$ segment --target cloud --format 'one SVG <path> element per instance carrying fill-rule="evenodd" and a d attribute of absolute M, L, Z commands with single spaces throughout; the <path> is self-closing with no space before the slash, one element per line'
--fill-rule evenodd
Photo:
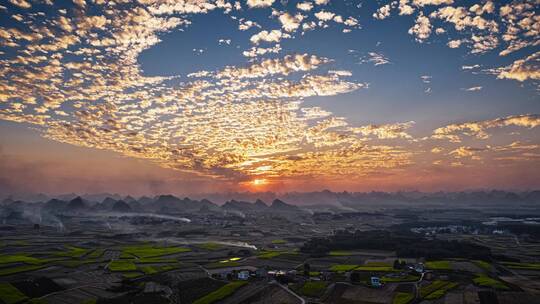
<path fill-rule="evenodd" d="M 497 78 L 502 79 L 511 79 L 516 80 L 521 82 L 525 81 L 529 79 L 536 80 L 540 80 L 540 51 L 539 51 L 523 59 L 516 60 L 510 65 L 500 69 L 496 70 Z"/>
<path fill-rule="evenodd" d="M 399 3 L 399 15 L 410 15 L 414 13 L 415 9 L 411 6 L 409 5 L 409 1 L 407 0 L 400 0 Z"/>
<path fill-rule="evenodd" d="M 399 9 L 399 15 L 412 15 L 416 12 L 414 23 L 408 32 L 415 37 L 416 42 L 423 43 L 429 39 L 433 30 L 433 24 L 437 24 L 435 31 L 438 35 L 447 33 L 449 37 L 447 44 L 448 48 L 455 48 L 466 47 L 471 54 L 482 54 L 500 49 L 499 56 L 506 56 L 521 49 L 537 47 L 540 43 L 540 29 L 537 25 L 539 16 L 536 9 L 537 3 L 533 0 L 523 0 L 505 4 L 493 1 L 485 1 L 467 6 L 460 6 L 449 0 L 401 0 L 397 1 L 389 1 L 372 14 L 377 19 L 385 19 L 391 15 L 392 10 Z M 491 69 L 503 71 L 504 67 Z M 453 27 L 453 31 L 448 30 L 448 26 Z M 520 72 L 515 75 L 521 79 Z"/>
<path fill-rule="evenodd" d="M 357 134 L 361 134 L 365 136 L 373 135 L 380 139 L 392 139 L 399 138 L 408 139 L 412 139 L 412 136 L 405 132 L 414 125 L 415 121 L 410 121 L 410 122 L 390 124 L 380 125 L 370 125 L 361 127 L 351 128 L 352 131 Z"/>
<path fill-rule="evenodd" d="M 473 86 L 475 87 L 470 87 L 463 90 L 470 92 L 473 92 L 482 90 L 483 87 L 481 86 Z"/>
<path fill-rule="evenodd" d="M 292 32 L 296 31 L 299 27 L 301 23 L 304 18 L 304 16 L 300 14 L 297 14 L 293 16 L 288 13 L 282 13 L 278 18 L 281 24 L 283 29 L 288 32 Z"/>
<path fill-rule="evenodd" d="M 391 8 L 390 5 L 385 5 L 381 7 L 372 15 L 375 19 L 377 19 L 382 20 L 390 16 L 390 12 Z"/>
<path fill-rule="evenodd" d="M 272 53 L 276 54 L 280 52 L 282 49 L 280 44 L 277 44 L 272 47 L 267 48 L 261 47 L 253 47 L 248 50 L 245 51 L 244 50 L 242 54 L 246 57 L 248 57 L 252 58 Z"/>
<path fill-rule="evenodd" d="M 240 3 L 201 0 L 185 2 L 135 1 L 114 5 L 98 1 L 79 2 L 76 15 L 54 3 L 46 16 L 36 17 L 37 3 L 25 10 L 9 5 L 9 10 L 16 10 L 18 27 L 0 26 L 2 45 L 13 50 L 0 61 L 0 119 L 29 124 L 48 139 L 77 146 L 115 152 L 123 156 L 195 176 L 223 182 L 247 180 L 260 168 L 267 168 L 265 178 L 293 179 L 297 177 L 324 176 L 330 178 L 347 178 L 381 174 L 392 174 L 423 160 L 426 151 L 410 133 L 413 122 L 395 122 L 358 126 L 322 107 L 307 106 L 306 98 L 335 96 L 369 88 L 367 84 L 360 81 L 333 59 L 310 54 L 281 55 L 283 39 L 292 39 L 295 32 L 327 27 L 327 22 L 335 22 L 343 32 L 359 26 L 357 18 L 338 15 L 325 6 L 313 11 L 313 5 L 326 5 L 328 1 L 303 1 L 296 6 L 305 16 L 292 12 L 284 13 L 277 10 L 263 10 L 277 18 L 269 20 L 282 28 L 261 30 L 258 23 L 234 15 L 242 13 Z M 255 31 L 241 37 L 250 37 L 251 47 L 237 50 L 247 57 L 243 64 L 170 76 L 147 76 L 139 65 L 141 53 L 157 45 L 171 31 L 187 31 L 195 15 L 208 13 L 218 10 L 237 22 L 240 31 Z M 497 44 L 490 36 L 495 34 L 490 18 L 498 12 L 496 3 L 494 12 L 484 1 L 482 7 L 466 8 L 463 17 L 456 17 L 438 7 L 428 9 L 437 15 L 426 15 L 424 7 L 434 3 L 401 0 L 389 6 L 419 23 L 410 30 L 415 39 L 424 41 L 429 38 L 434 24 L 464 25 L 464 29 L 451 39 L 463 39 L 463 45 L 475 50 L 488 50 Z M 535 128 L 539 117 L 531 114 L 484 122 L 451 125 L 435 130 L 431 138 L 458 139 L 468 134 L 475 139 L 485 138 L 490 128 L 509 126 Z M 505 26 L 499 25 L 498 43 L 509 41 L 517 48 L 526 35 L 536 36 L 531 7 L 523 7 L 524 15 L 517 6 L 504 9 Z M 523 81 L 537 78 L 537 55 L 491 71 L 501 77 Z M 377 65 L 387 64 L 390 60 L 379 52 L 370 52 L 366 60 Z M 276 1 L 250 1 L 247 7 L 268 7 Z M 218 44 L 229 45 L 230 39 L 218 39 Z M 205 49 L 200 46 L 190 46 L 198 52 Z M 445 147 L 445 151 L 455 151 L 458 147 Z M 431 78 L 427 76 L 421 79 L 427 85 Z M 272 58 L 256 58 L 265 55 Z"/>
<path fill-rule="evenodd" d="M 258 78 L 277 74 L 284 75 L 288 75 L 291 73 L 301 71 L 308 71 L 316 69 L 322 64 L 329 62 L 328 59 L 306 54 L 299 54 L 295 55 L 288 55 L 280 59 L 267 59 L 244 68 L 228 67 L 217 74 L 217 78 L 222 78 L 224 77 L 241 79 L 244 78 Z"/>
<path fill-rule="evenodd" d="M 31 8 L 32 5 L 27 1 L 25 0 L 9 0 L 10 3 L 21 8 L 26 9 Z"/>
<path fill-rule="evenodd" d="M 251 8 L 259 8 L 270 7 L 276 1 L 274 0 L 247 0 L 246 4 Z"/>
<path fill-rule="evenodd" d="M 419 7 L 430 5 L 450 5 L 454 3 L 454 1 L 452 0 L 412 0 L 412 3 L 416 6 L 421 6 Z"/>
<path fill-rule="evenodd" d="M 480 139 L 486 139 L 491 136 L 486 131 L 493 128 L 498 128 L 512 126 L 528 128 L 534 128 L 540 126 L 540 115 L 536 114 L 523 114 L 490 120 L 475 122 L 469 122 L 457 124 L 453 124 L 434 130 L 432 137 L 438 139 L 448 139 L 453 142 L 461 142 L 460 138 L 462 135 L 474 137 Z"/>
<path fill-rule="evenodd" d="M 314 0 L 315 4 L 320 5 L 326 5 L 331 1 L 329 0 Z"/>
<path fill-rule="evenodd" d="M 260 25 L 257 23 L 253 21 L 249 20 L 240 19 L 239 30 L 244 31 L 245 31 L 253 27 L 257 27 L 260 28 Z"/>
<path fill-rule="evenodd" d="M 231 39 L 219 39 L 218 42 L 220 45 L 225 44 L 230 45 L 231 43 Z"/>
<path fill-rule="evenodd" d="M 310 2 L 299 2 L 301 3 L 297 3 L 297 9 L 304 11 L 311 11 L 313 8 L 313 4 Z"/>
<path fill-rule="evenodd" d="M 416 18 L 416 20 L 415 25 L 409 29 L 408 33 L 411 35 L 415 36 L 415 38 L 418 42 L 422 42 L 426 40 L 430 35 L 432 30 L 432 26 L 429 18 L 421 14 Z"/>
<path fill-rule="evenodd" d="M 448 153 L 451 155 L 455 157 L 456 158 L 473 158 L 477 160 L 478 160 L 477 153 L 481 152 L 486 150 L 482 148 L 474 148 L 466 146 L 462 146 Z"/>
<path fill-rule="evenodd" d="M 379 53 L 373 52 L 369 52 L 368 55 L 368 57 L 361 60 L 361 62 L 368 62 L 372 63 L 376 66 L 383 65 L 391 63 L 389 59 L 383 55 Z"/>
<path fill-rule="evenodd" d="M 269 32 L 265 30 L 264 30 L 260 32 L 252 36 L 251 35 L 250 41 L 254 44 L 258 44 L 261 42 L 270 42 L 268 43 L 275 42 L 279 42 L 285 35 L 279 30 L 272 30 Z"/>
<path fill-rule="evenodd" d="M 423 83 L 427 84 L 431 83 L 432 76 L 427 75 L 424 75 L 420 76 L 420 77 Z"/>
<path fill-rule="evenodd" d="M 329 70 L 328 73 L 331 74 L 339 76 L 349 77 L 352 76 L 352 72 L 347 70 Z"/>
<path fill-rule="evenodd" d="M 333 19 L 335 15 L 336 14 L 328 11 L 326 11 L 322 10 L 316 13 L 315 12 L 315 17 L 320 20 L 323 21 L 329 21 Z"/>
<path fill-rule="evenodd" d="M 462 70 L 471 70 L 479 68 L 480 66 L 479 64 L 476 64 L 472 65 L 464 65 L 462 66 Z"/>
<path fill-rule="evenodd" d="M 463 42 L 462 40 L 458 39 L 454 40 L 450 40 L 447 44 L 449 48 L 459 48 Z"/>

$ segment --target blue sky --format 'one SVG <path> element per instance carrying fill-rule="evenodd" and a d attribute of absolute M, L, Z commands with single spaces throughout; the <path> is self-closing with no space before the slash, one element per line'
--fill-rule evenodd
<path fill-rule="evenodd" d="M 534 1 L 455 1 L 451 0 L 339 1 L 316 0 L 294 1 L 251 0 L 243 1 L 144 1 L 114 5 L 100 1 L 49 1 L 9 0 L 0 5 L 0 128 L 2 153 L 12 159 L 5 168 L 1 190 L 58 192 L 81 191 L 131 191 L 126 184 L 147 184 L 148 179 L 164 181 L 162 191 L 178 188 L 189 181 L 195 191 L 224 190 L 281 191 L 329 188 L 338 190 L 459 189 L 484 187 L 537 188 L 539 175 L 530 170 L 540 162 L 539 31 L 538 4 Z M 76 183 L 63 187 L 73 172 L 84 171 L 90 158 L 95 168 L 126 168 L 132 162 L 145 164 L 129 183 L 92 169 L 92 189 Z M 41 188 L 39 180 L 26 186 L 13 173 L 29 162 L 58 164 L 46 172 L 58 181 Z M 40 147 L 40 156 L 26 152 L 29 145 Z M 484 178 L 496 172 L 505 172 L 501 178 Z M 526 176 L 524 184 L 515 184 L 516 176 Z M 434 176 L 430 179 L 410 179 L 419 175 Z M 454 176 L 477 176 L 472 181 Z"/>

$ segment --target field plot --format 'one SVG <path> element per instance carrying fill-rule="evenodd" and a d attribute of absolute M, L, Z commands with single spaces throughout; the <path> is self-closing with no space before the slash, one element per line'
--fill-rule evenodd
<path fill-rule="evenodd" d="M 56 253 L 55 255 L 62 257 L 79 258 L 80 258 L 92 251 L 91 249 L 81 248 L 73 246 L 65 246 L 67 250 L 68 251 L 64 251 Z"/>
<path fill-rule="evenodd" d="M 381 276 L 381 281 L 385 283 L 389 283 L 406 282 L 415 282 L 419 280 L 421 276 L 417 275 L 405 274 L 394 275 L 390 274 L 391 275 L 386 275 L 382 277 Z"/>
<path fill-rule="evenodd" d="M 454 270 L 459 271 L 463 271 L 473 273 L 482 273 L 487 271 L 489 272 L 492 266 L 488 263 L 483 261 L 475 261 L 457 260 L 455 261 L 451 261 L 451 268 Z"/>
<path fill-rule="evenodd" d="M 314 281 L 310 282 L 305 282 L 301 288 L 299 290 L 300 293 L 305 296 L 310 297 L 317 297 L 315 298 L 321 297 L 324 293 L 328 285 L 328 283 L 323 281 Z"/>
<path fill-rule="evenodd" d="M 473 279 L 473 280 L 476 285 L 484 287 L 490 287 L 501 290 L 508 290 L 510 289 L 507 285 L 500 281 L 492 278 L 485 275 L 480 275 Z"/>
<path fill-rule="evenodd" d="M 438 299 L 442 297 L 451 289 L 455 288 L 459 284 L 454 282 L 442 281 L 438 280 L 433 282 L 428 285 L 423 285 L 425 286 L 420 287 L 419 293 L 421 298 L 428 300 L 433 300 Z"/>
<path fill-rule="evenodd" d="M 198 244 L 196 246 L 202 249 L 207 250 L 213 251 L 218 250 L 220 250 L 224 248 L 224 247 L 222 244 L 209 242 L 208 243 L 204 243 Z"/>
<path fill-rule="evenodd" d="M 226 283 L 220 281 L 213 280 L 206 277 L 202 278 L 181 281 L 178 285 L 180 300 L 181 303 L 191 303 L 226 285 Z"/>
<path fill-rule="evenodd" d="M 137 269 L 137 266 L 130 260 L 114 260 L 109 263 L 108 268 L 110 270 L 114 272 L 134 271 L 138 270 Z"/>
<path fill-rule="evenodd" d="M 361 286 L 348 286 L 341 296 L 343 299 L 351 301 L 356 301 L 360 300 L 369 303 L 392 303 L 394 297 L 396 285 L 394 284 L 389 284 L 377 289 Z"/>
<path fill-rule="evenodd" d="M 223 299 L 229 296 L 235 292 L 239 288 L 247 284 L 247 282 L 243 281 L 237 281 L 235 282 L 231 282 L 210 293 L 199 299 L 193 302 L 193 304 L 210 304 Z"/>
<path fill-rule="evenodd" d="M 150 258 L 163 256 L 170 255 L 187 252 L 191 251 L 191 249 L 183 247 L 160 247 L 149 245 L 143 245 L 139 246 L 134 246 L 122 247 L 122 255 L 130 255 L 134 256 L 138 258 Z"/>
<path fill-rule="evenodd" d="M 224 304 L 300 304 L 300 300 L 282 288 L 274 284 L 270 285 L 267 284 L 259 291 L 254 294 L 239 301 L 238 300 L 237 294 L 240 295 L 246 287 L 239 290 L 232 296 L 223 301 Z"/>
<path fill-rule="evenodd" d="M 26 296 L 15 287 L 8 283 L 0 283 L 0 299 L 3 303 L 8 304 L 12 304 L 19 303 L 29 298 Z"/>
<path fill-rule="evenodd" d="M 536 270 L 540 271 L 540 263 L 527 263 L 509 262 L 504 262 L 500 263 L 507 267 L 512 269 L 529 270 Z"/>
<path fill-rule="evenodd" d="M 420 297 L 427 300 L 433 300 L 438 299 L 445 295 L 449 290 L 456 287 L 459 283 L 455 283 L 446 281 L 434 281 L 427 285 L 423 285 L 420 289 Z"/>
<path fill-rule="evenodd" d="M 392 301 L 392 304 L 407 304 L 411 302 L 414 298 L 414 294 L 410 293 L 401 292 L 397 292 L 394 297 Z"/>
<path fill-rule="evenodd" d="M 336 272 L 344 272 L 351 271 L 359 267 L 359 265 L 351 264 L 337 264 L 330 267 L 330 270 Z"/>
<path fill-rule="evenodd" d="M 22 265 L 24 266 L 19 266 L 3 268 L 0 268 L 0 276 L 4 276 L 16 274 L 20 273 L 33 271 L 41 269 L 48 267 L 44 265 Z"/>
<path fill-rule="evenodd" d="M 441 260 L 443 261 L 429 261 L 425 263 L 426 268 L 434 270 L 452 270 L 451 261 Z"/>
<path fill-rule="evenodd" d="M 111 298 L 117 295 L 106 290 L 107 288 L 105 284 L 96 283 L 92 285 L 82 286 L 79 288 L 72 289 L 48 295 L 43 298 L 47 303 L 62 304 L 85 303 L 91 303 L 99 298 Z"/>

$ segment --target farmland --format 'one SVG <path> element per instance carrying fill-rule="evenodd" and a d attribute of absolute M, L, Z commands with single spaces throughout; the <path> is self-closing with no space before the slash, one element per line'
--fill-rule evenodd
<path fill-rule="evenodd" d="M 90 216 L 63 217 L 64 228 L 42 225 L 38 234 L 32 225 L 14 225 L 15 229 L 0 230 L 2 235 L 0 251 L 0 281 L 14 287 L 19 293 L 7 286 L 4 293 L 21 299 L 17 304 L 45 302 L 49 304 L 100 303 L 106 299 L 129 301 L 140 298 L 151 303 L 168 303 L 178 298 L 183 303 L 211 303 L 230 304 L 243 303 L 300 304 L 300 298 L 325 304 L 350 303 L 456 303 L 456 299 L 477 299 L 487 293 L 503 298 L 530 299 L 531 295 L 540 294 L 540 286 L 537 282 L 540 272 L 533 244 L 526 238 L 519 238 L 521 246 L 527 246 L 532 251 L 518 250 L 516 255 L 501 257 L 484 253 L 516 247 L 516 238 L 496 235 L 465 235 L 444 233 L 428 239 L 406 232 L 401 225 L 394 230 L 377 216 L 362 213 L 324 220 L 309 214 L 291 218 L 250 214 L 243 218 L 233 214 L 192 213 L 191 223 L 151 218 L 108 218 L 106 222 L 100 222 Z M 394 241 L 411 249 L 418 243 L 419 253 L 425 253 L 429 246 L 440 243 L 444 248 L 429 256 L 418 256 L 418 252 L 409 252 L 394 249 Z M 385 230 L 348 231 L 334 230 L 339 225 L 352 227 L 365 221 Z M 430 216 L 441 216 L 437 213 L 425 213 Z M 460 242 L 476 243 L 473 247 Z M 448 255 L 453 247 L 456 254 Z M 389 221 L 399 222 L 398 217 Z M 64 299 L 75 299 L 69 303 Z"/>

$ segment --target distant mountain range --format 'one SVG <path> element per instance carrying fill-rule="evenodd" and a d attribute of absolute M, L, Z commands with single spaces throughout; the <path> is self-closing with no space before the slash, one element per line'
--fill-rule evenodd
<path fill-rule="evenodd" d="M 231 200 L 220 206 L 206 199 L 198 200 L 193 200 L 186 197 L 182 199 L 172 195 L 160 195 L 153 198 L 142 197 L 138 200 L 131 197 L 125 197 L 120 199 L 107 196 L 101 202 L 91 200 L 78 196 L 69 200 L 54 198 L 48 200 L 44 202 L 27 202 L 10 198 L 3 200 L 0 205 L 3 215 L 7 216 L 9 212 L 21 212 L 31 209 L 37 209 L 41 208 L 46 211 L 52 213 L 101 213 L 105 212 L 122 213 L 150 213 L 173 214 L 196 212 L 219 212 L 248 213 L 252 212 L 295 213 L 305 211 L 294 205 L 288 204 L 276 198 L 269 206 L 261 200 L 258 200 L 253 203 L 249 202 Z"/>
<path fill-rule="evenodd" d="M 475 208 L 483 211 L 504 210 L 509 214 L 517 210 L 538 210 L 540 206 L 540 191 L 521 192 L 489 191 L 438 193 L 405 192 L 389 193 L 381 192 L 357 193 L 323 191 L 306 193 L 289 193 L 272 199 L 269 205 L 261 199 L 246 200 L 242 199 L 230 199 L 221 204 L 217 204 L 208 199 L 179 198 L 171 194 L 136 198 L 130 196 L 110 195 L 63 195 L 52 198 L 41 194 L 38 201 L 26 200 L 10 197 L 0 201 L 0 221 L 5 222 L 27 220 L 40 223 L 43 217 L 49 217 L 55 221 L 57 215 L 98 215 L 113 216 L 154 214 L 180 216 L 192 214 L 207 213 L 239 215 L 267 213 L 289 217 L 310 214 L 317 212 L 334 213 L 376 212 L 395 209 L 425 210 L 430 209 L 436 210 L 445 209 L 458 210 L 462 208 Z M 266 197 L 271 195 L 266 193 Z"/>
<path fill-rule="evenodd" d="M 191 200 L 198 200 L 203 204 L 207 205 L 212 202 L 217 205 L 223 205 L 228 203 L 229 207 L 236 206 L 249 206 L 242 203 L 255 202 L 260 208 L 262 201 L 270 202 L 278 199 L 289 204 L 301 206 L 318 205 L 330 205 L 339 206 L 343 204 L 370 203 L 401 203 L 410 202 L 419 203 L 423 202 L 440 203 L 485 203 L 508 202 L 535 203 L 540 201 L 540 190 L 533 191 L 515 192 L 497 190 L 485 191 L 439 192 L 428 193 L 415 191 L 403 192 L 334 192 L 326 190 L 315 192 L 292 192 L 281 194 L 270 192 L 241 192 L 198 194 L 181 199 L 172 195 L 161 195 L 153 197 L 143 196 L 138 198 L 107 193 L 80 195 L 85 200 L 89 202 L 100 202 L 112 204 L 120 199 L 129 204 L 136 201 L 142 205 L 155 202 L 166 205 L 168 201 L 178 206 Z M 32 194 L 24 195 L 15 195 L 7 197 L 5 201 L 45 202 L 54 199 L 65 201 L 70 201 L 80 196 L 74 193 L 59 195 Z"/>

